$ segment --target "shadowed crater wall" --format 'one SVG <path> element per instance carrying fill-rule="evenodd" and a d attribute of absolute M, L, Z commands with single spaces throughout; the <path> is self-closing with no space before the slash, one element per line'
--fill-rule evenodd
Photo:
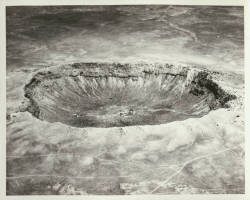
<path fill-rule="evenodd" d="M 60 122 L 71 126 L 80 127 L 108 127 L 121 126 L 162 124 L 178 120 L 184 120 L 191 117 L 200 117 L 206 114 L 211 110 L 221 107 L 225 107 L 227 102 L 236 97 L 225 92 L 215 83 L 210 79 L 208 73 L 184 67 L 176 67 L 171 65 L 127 64 L 85 63 L 78 63 L 68 66 L 58 67 L 38 72 L 25 87 L 25 95 L 30 101 L 30 105 L 26 108 L 30 112 L 37 118 L 51 122 Z"/>

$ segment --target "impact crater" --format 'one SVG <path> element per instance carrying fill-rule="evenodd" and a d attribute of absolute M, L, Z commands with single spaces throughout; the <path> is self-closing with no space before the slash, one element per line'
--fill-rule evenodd
<path fill-rule="evenodd" d="M 209 72 L 194 69 L 186 67 L 177 67 L 172 65 L 148 64 L 126 64 L 92 63 L 77 63 L 72 65 L 50 68 L 46 70 L 42 70 L 35 74 L 28 84 L 25 87 L 25 97 L 29 99 L 30 103 L 27 110 L 39 119 L 51 122 L 59 122 L 76 127 L 116 127 L 140 125 L 156 125 L 189 118 L 201 117 L 206 114 L 211 110 L 223 107 L 227 107 L 227 102 L 236 97 L 227 93 L 218 86 L 209 76 Z"/>

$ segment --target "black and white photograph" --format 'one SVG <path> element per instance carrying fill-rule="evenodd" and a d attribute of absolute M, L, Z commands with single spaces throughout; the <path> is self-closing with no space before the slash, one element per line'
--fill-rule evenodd
<path fill-rule="evenodd" d="M 244 55 L 244 5 L 191 5 L 157 4 L 153 4 L 71 5 L 9 5 L 5 6 L 6 42 L 6 125 L 6 196 L 35 195 L 180 195 L 214 195 L 245 194 L 245 80 Z"/>

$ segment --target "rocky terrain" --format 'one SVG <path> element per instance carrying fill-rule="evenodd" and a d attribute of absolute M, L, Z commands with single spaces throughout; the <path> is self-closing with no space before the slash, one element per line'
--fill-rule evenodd
<path fill-rule="evenodd" d="M 108 194 L 112 195 L 121 194 L 239 194 L 245 193 L 244 140 L 244 80 L 243 57 L 243 12 L 242 7 L 184 6 L 95 6 L 57 7 L 7 7 L 7 111 L 6 115 L 7 163 L 7 195 L 29 195 L 64 194 L 79 195 Z"/>

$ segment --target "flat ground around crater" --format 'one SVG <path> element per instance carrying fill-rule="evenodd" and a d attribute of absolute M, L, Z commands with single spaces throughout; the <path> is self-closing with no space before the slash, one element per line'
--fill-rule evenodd
<path fill-rule="evenodd" d="M 232 193 L 244 193 L 245 180 L 244 169 L 244 95 L 243 40 L 243 7 L 226 7 L 200 6 L 194 7 L 172 6 L 100 6 L 78 7 L 7 7 L 7 136 L 7 195 L 34 194 L 194 194 L 209 193 L 213 194 Z M 203 70 L 209 70 L 212 78 L 226 92 L 236 95 L 236 99 L 229 102 L 229 107 L 213 110 L 199 118 L 191 118 L 154 125 L 140 125 L 104 128 L 97 127 L 81 128 L 72 126 L 59 122 L 52 123 L 38 119 L 26 110 L 28 99 L 24 97 L 24 87 L 39 70 L 49 70 L 55 67 L 79 62 L 160 63 L 165 63 Z"/>

